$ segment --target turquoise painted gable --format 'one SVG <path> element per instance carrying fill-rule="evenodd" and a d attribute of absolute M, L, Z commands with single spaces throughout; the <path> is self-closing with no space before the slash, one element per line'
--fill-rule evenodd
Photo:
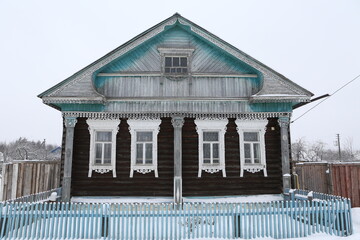
<path fill-rule="evenodd" d="M 161 73 L 161 57 L 158 50 L 159 47 L 195 48 L 191 57 L 191 61 L 190 65 L 192 73 L 227 74 L 254 74 L 259 76 L 255 78 L 243 79 L 247 85 L 251 85 L 252 93 L 256 93 L 261 88 L 262 80 L 262 74 L 258 71 L 206 40 L 194 33 L 187 27 L 177 22 L 176 24 L 169 26 L 162 32 L 150 39 L 146 41 L 127 53 L 103 67 L 94 73 L 94 80 L 96 89 L 102 94 L 108 86 L 104 86 L 110 81 L 114 81 L 114 77 L 103 77 L 95 76 L 99 73 Z"/>

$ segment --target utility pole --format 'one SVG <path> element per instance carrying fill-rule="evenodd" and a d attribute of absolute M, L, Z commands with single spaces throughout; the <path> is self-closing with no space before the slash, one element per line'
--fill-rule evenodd
<path fill-rule="evenodd" d="M 338 151 L 339 161 L 343 160 L 341 158 L 341 151 L 340 138 L 340 134 L 336 134 L 336 137 L 335 146 L 338 146 Z"/>

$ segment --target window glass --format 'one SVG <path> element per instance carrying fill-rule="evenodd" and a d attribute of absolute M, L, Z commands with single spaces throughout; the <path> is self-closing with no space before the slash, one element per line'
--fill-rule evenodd
<path fill-rule="evenodd" d="M 254 158 L 254 163 L 260 163 L 260 145 L 259 143 L 255 143 L 253 144 Z"/>
<path fill-rule="evenodd" d="M 172 67 L 172 58 L 170 57 L 165 57 L 165 67 Z"/>
<path fill-rule="evenodd" d="M 173 65 L 174 67 L 178 67 L 180 64 L 179 58 L 178 57 L 174 57 L 173 60 Z"/>
<path fill-rule="evenodd" d="M 218 143 L 214 143 L 213 146 L 213 157 L 214 161 L 215 159 L 219 159 L 219 144 Z"/>
<path fill-rule="evenodd" d="M 164 69 L 165 73 L 181 74 L 188 73 L 188 61 L 187 57 L 183 57 L 176 56 L 172 57 L 165 57 L 165 67 Z"/>
<path fill-rule="evenodd" d="M 146 164 L 150 164 L 152 163 L 152 159 L 153 155 L 152 157 L 153 152 L 152 154 L 153 147 L 152 143 L 148 143 L 144 146 L 146 147 L 145 150 L 145 162 Z"/>
<path fill-rule="evenodd" d="M 204 143 L 203 146 L 203 155 L 204 163 L 210 163 L 210 143 Z"/>
<path fill-rule="evenodd" d="M 255 142 L 253 141 L 258 141 L 258 132 L 244 132 L 244 141 L 250 141 Z"/>
<path fill-rule="evenodd" d="M 207 141 L 218 141 L 218 136 L 219 136 L 218 132 L 203 132 L 203 137 L 204 139 L 202 140 Z"/>
<path fill-rule="evenodd" d="M 152 141 L 152 132 L 137 132 L 137 141 L 140 142 L 147 142 Z"/>
<path fill-rule="evenodd" d="M 244 144 L 245 159 L 245 163 L 251 163 L 251 144 L 247 143 Z"/>
<path fill-rule="evenodd" d="M 113 139 L 111 139 L 112 137 L 112 133 L 110 132 L 101 131 L 97 131 L 96 134 L 96 141 L 99 142 L 109 142 Z"/>
<path fill-rule="evenodd" d="M 110 143 L 106 143 L 108 144 L 104 144 L 104 163 L 111 163 L 111 150 L 112 144 Z"/>
<path fill-rule="evenodd" d="M 95 163 L 101 164 L 102 152 L 102 145 L 101 143 L 97 143 L 95 146 L 96 150 L 95 151 Z"/>
<path fill-rule="evenodd" d="M 185 57 L 181 57 L 181 64 L 179 64 L 183 67 L 187 67 L 187 58 Z"/>
<path fill-rule="evenodd" d="M 140 163 L 139 164 L 143 163 L 143 144 L 136 144 L 136 163 Z"/>

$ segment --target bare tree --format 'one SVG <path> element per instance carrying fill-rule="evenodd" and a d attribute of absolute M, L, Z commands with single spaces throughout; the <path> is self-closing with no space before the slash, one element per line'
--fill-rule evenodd
<path fill-rule="evenodd" d="M 292 159 L 295 161 L 304 161 L 306 157 L 306 142 L 304 138 L 300 138 L 296 140 L 296 142 L 291 145 L 292 155 Z"/>

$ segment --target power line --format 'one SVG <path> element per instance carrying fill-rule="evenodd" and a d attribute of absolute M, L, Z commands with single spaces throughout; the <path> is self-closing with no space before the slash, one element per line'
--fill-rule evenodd
<path fill-rule="evenodd" d="M 293 123 L 299 119 L 312 110 L 325 101 L 348 85 L 354 81 L 358 78 L 360 77 L 360 75 L 357 76 L 342 86 L 331 94 L 326 98 L 324 99 L 314 106 L 301 115 L 294 120 L 290 122 Z"/>

